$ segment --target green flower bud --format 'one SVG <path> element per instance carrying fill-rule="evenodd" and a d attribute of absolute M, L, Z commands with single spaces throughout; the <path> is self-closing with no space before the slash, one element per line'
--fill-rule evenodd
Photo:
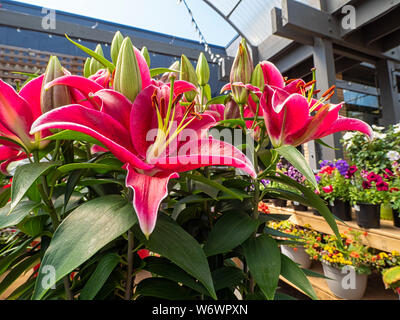
<path fill-rule="evenodd" d="M 92 58 L 87 58 L 84 65 L 83 72 L 84 77 L 88 78 L 91 75 L 90 70 L 90 66 Z"/>
<path fill-rule="evenodd" d="M 63 106 L 71 104 L 71 97 L 70 92 L 67 86 L 59 85 L 54 86 L 46 90 L 43 88 L 46 84 L 58 78 L 67 74 L 56 56 L 51 56 L 44 75 L 41 93 L 41 110 L 43 114 L 53 109 Z"/>
<path fill-rule="evenodd" d="M 98 70 L 105 68 L 104 67 L 101 63 L 96 60 L 97 59 L 92 58 L 91 60 L 90 67 L 90 73 L 91 75 L 95 74 Z M 96 47 L 95 52 L 96 53 L 104 57 L 104 54 L 102 48 L 100 44 L 99 43 Z"/>
<path fill-rule="evenodd" d="M 197 63 L 196 70 L 197 78 L 200 86 L 204 86 L 208 83 L 210 76 L 210 71 L 208 63 L 206 58 L 202 51 L 201 52 Z"/>
<path fill-rule="evenodd" d="M 196 86 L 198 86 L 198 82 L 196 72 L 193 66 L 187 57 L 186 57 L 183 53 L 181 57 L 180 70 L 180 80 L 183 80 L 191 83 L 195 85 Z M 196 95 L 196 92 L 192 91 L 185 93 L 185 96 L 188 101 L 191 102 L 195 99 Z"/>
<path fill-rule="evenodd" d="M 142 88 L 142 82 L 141 75 L 137 59 L 135 53 L 133 45 L 129 37 L 126 37 L 122 43 L 121 48 L 119 53 L 115 70 L 114 81 L 114 90 L 118 91 L 124 95 L 133 102 L 138 94 Z"/>
<path fill-rule="evenodd" d="M 256 87 L 257 87 L 262 91 L 264 90 L 265 84 L 264 76 L 263 71 L 260 64 L 258 64 L 255 68 L 252 75 L 251 80 L 251 84 Z M 257 103 L 259 100 L 257 96 L 253 93 L 251 93 L 251 96 L 253 100 Z"/>
<path fill-rule="evenodd" d="M 118 57 L 121 46 L 124 39 L 123 36 L 120 31 L 117 31 L 114 36 L 111 44 L 111 48 L 110 53 L 111 51 L 111 57 L 112 61 L 114 64 L 114 66 L 117 62 Z"/>
<path fill-rule="evenodd" d="M 248 90 L 240 87 L 234 86 L 232 84 L 236 82 L 241 82 L 244 84 L 249 84 L 251 80 L 252 75 L 254 68 L 251 56 L 248 49 L 245 39 L 243 39 L 239 45 L 238 51 L 233 64 L 230 75 L 230 81 L 232 88 L 232 93 L 235 100 L 238 104 L 246 104 L 248 97 Z"/>
<path fill-rule="evenodd" d="M 149 67 L 150 67 L 151 61 L 149 53 L 147 47 L 144 46 L 143 48 L 142 46 L 141 53 L 145 59 L 148 66 Z"/>

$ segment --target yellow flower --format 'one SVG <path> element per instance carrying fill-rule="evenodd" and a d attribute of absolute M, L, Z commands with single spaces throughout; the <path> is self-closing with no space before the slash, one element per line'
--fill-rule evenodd
<path fill-rule="evenodd" d="M 397 251 L 393 251 L 390 253 L 394 256 L 396 256 L 400 255 L 400 253 Z"/>

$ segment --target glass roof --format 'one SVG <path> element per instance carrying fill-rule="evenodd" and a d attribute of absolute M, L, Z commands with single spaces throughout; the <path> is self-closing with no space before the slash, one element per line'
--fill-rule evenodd
<path fill-rule="evenodd" d="M 227 20 L 239 34 L 246 38 L 251 45 L 256 46 L 260 45 L 272 32 L 271 17 L 271 9 L 275 7 L 281 8 L 281 0 L 202 0 L 205 2 Z M 312 0 L 295 0 L 300 2 L 312 5 L 316 2 Z"/>

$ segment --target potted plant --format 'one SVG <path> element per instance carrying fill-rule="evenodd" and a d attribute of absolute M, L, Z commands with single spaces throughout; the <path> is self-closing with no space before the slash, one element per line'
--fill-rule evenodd
<path fill-rule="evenodd" d="M 357 174 L 350 189 L 350 196 L 352 201 L 355 205 L 357 223 L 360 227 L 367 228 L 380 228 L 380 208 L 381 204 L 389 201 L 389 184 L 379 175 L 373 172 L 369 172 L 364 170 Z"/>
<path fill-rule="evenodd" d="M 320 188 L 320 194 L 321 198 L 328 202 L 332 212 L 336 217 L 344 221 L 352 221 L 349 191 L 351 184 L 351 179 L 357 170 L 357 166 L 351 166 L 344 160 L 339 159 L 334 161 L 335 162 L 325 161 L 321 162 L 321 171 L 316 175 Z"/>
<path fill-rule="evenodd" d="M 353 233 L 353 239 L 345 236 L 342 238 L 343 244 L 343 250 L 338 245 L 338 239 L 334 236 L 329 235 L 324 237 L 325 243 L 321 245 L 321 249 L 319 253 L 319 258 L 322 263 L 324 273 L 328 286 L 334 295 L 340 298 L 350 300 L 358 300 L 362 298 L 365 292 L 367 286 L 368 276 L 371 272 L 368 258 L 368 248 L 361 243 L 359 233 Z"/>
<path fill-rule="evenodd" d="M 383 281 L 385 285 L 386 288 L 389 288 L 395 291 L 399 296 L 399 301 L 400 299 L 400 266 L 396 266 L 389 269 L 384 270 L 382 274 L 383 276 Z"/>
<path fill-rule="evenodd" d="M 278 222 L 274 221 L 269 221 L 268 227 L 279 231 L 283 233 L 288 235 L 288 237 L 297 242 L 305 243 L 303 245 L 297 244 L 285 245 L 281 245 L 280 248 L 282 253 L 301 266 L 302 268 L 307 269 L 311 267 L 312 260 L 306 251 L 307 243 L 310 243 L 310 240 L 316 237 L 318 233 L 316 231 L 298 226 L 287 220 Z"/>

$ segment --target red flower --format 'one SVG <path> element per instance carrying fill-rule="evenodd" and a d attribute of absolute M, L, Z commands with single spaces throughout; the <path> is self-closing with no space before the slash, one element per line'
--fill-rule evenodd
<path fill-rule="evenodd" d="M 329 166 L 325 166 L 323 168 L 322 167 L 320 172 L 321 174 L 325 174 L 325 173 L 329 175 L 331 175 L 334 170 L 335 169 Z"/>
<path fill-rule="evenodd" d="M 370 189 L 372 185 L 371 184 L 371 183 L 367 181 L 363 181 L 362 184 L 362 186 L 364 190 L 366 189 Z"/>
<path fill-rule="evenodd" d="M 332 185 L 328 185 L 330 186 L 323 187 L 322 189 L 325 193 L 329 193 L 333 192 L 333 188 Z"/>
<path fill-rule="evenodd" d="M 378 182 L 382 181 L 382 177 L 381 177 L 373 172 L 372 172 L 368 174 L 367 178 L 368 182 L 374 182 L 372 181 Z"/>
<path fill-rule="evenodd" d="M 150 251 L 146 249 L 140 249 L 142 250 L 138 250 L 137 253 L 141 259 L 143 259 L 149 256 L 150 255 Z"/>
<path fill-rule="evenodd" d="M 390 192 L 399 192 L 400 190 L 400 189 L 396 188 L 397 187 L 392 187 L 391 189 L 390 187 Z"/>
<path fill-rule="evenodd" d="M 376 185 L 377 190 L 380 191 L 387 191 L 389 190 L 389 186 L 388 183 L 387 183 L 382 180 L 383 181 L 378 182 Z"/>

